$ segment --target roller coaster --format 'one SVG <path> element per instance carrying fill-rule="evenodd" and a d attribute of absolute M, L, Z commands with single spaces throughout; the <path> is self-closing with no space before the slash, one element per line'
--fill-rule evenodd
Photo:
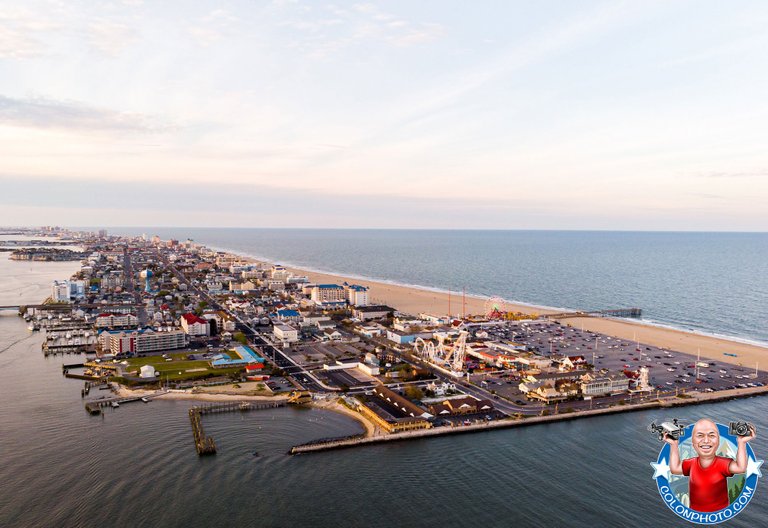
<path fill-rule="evenodd" d="M 418 337 L 414 344 L 414 349 L 415 353 L 427 361 L 438 366 L 449 369 L 455 373 L 460 373 L 464 371 L 466 354 L 468 347 L 467 343 L 468 331 L 462 330 L 456 340 L 452 343 L 447 343 L 448 336 L 444 334 L 438 334 L 436 345 L 433 341 L 427 341 Z"/>

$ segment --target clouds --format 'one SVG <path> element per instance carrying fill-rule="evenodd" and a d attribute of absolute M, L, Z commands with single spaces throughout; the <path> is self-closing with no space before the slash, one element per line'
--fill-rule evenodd
<path fill-rule="evenodd" d="M 0 125 L 6 125 L 46 129 L 51 128 L 67 129 L 77 131 L 155 132 L 164 128 L 147 116 L 91 107 L 81 103 L 41 98 L 13 98 L 0 95 Z"/>
<path fill-rule="evenodd" d="M 708 210 L 728 224 L 764 226 L 768 220 L 747 214 L 768 204 L 764 139 L 768 134 L 768 64 L 758 48 L 765 40 L 762 21 L 768 17 L 768 7 L 746 0 L 733 20 L 724 10 L 684 3 L 634 2 L 476 3 L 442 0 L 372 2 L 230 1 L 104 2 L 29 0 L 23 9 L 0 9 L 0 174 L 13 175 L 20 186 L 14 196 L 31 211 L 37 187 L 58 188 L 52 199 L 91 182 L 101 201 L 120 194 L 142 200 L 134 188 L 153 189 L 153 198 L 125 211 L 181 224 L 193 208 L 206 211 L 205 220 L 216 223 L 282 221 L 295 225 L 357 226 L 363 217 L 370 227 L 400 226 L 549 227 L 568 226 L 594 228 L 628 218 L 640 229 L 650 219 L 683 229 Z M 73 215 L 89 206 L 73 197 L 62 214 Z M 248 213 L 230 209 L 244 201 L 256 208 Z"/>
<path fill-rule="evenodd" d="M 208 46 L 220 40 L 227 35 L 235 31 L 238 24 L 238 18 L 227 10 L 218 8 L 211 11 L 205 15 L 197 18 L 187 29 L 188 34 L 199 44 L 203 46 Z"/>
<path fill-rule="evenodd" d="M 45 46 L 41 38 L 45 32 L 55 29 L 56 25 L 49 21 L 47 16 L 39 16 L 31 12 L 17 8 L 2 8 L 0 12 L 0 59 L 26 59 L 39 56 L 45 52 Z"/>
<path fill-rule="evenodd" d="M 137 37 L 136 31 L 131 27 L 125 24 L 113 21 L 108 20 L 97 20 L 89 24 L 86 30 L 87 37 L 87 41 L 92 48 L 100 52 L 113 57 L 119 56 Z"/>
<path fill-rule="evenodd" d="M 418 21 L 393 14 L 370 3 L 358 3 L 342 6 L 280 1 L 273 4 L 278 17 L 282 19 L 278 25 L 292 30 L 292 45 L 313 58 L 327 58 L 345 49 L 377 42 L 403 48 L 428 43 L 445 35 L 446 28 L 439 23 L 431 21 Z"/>

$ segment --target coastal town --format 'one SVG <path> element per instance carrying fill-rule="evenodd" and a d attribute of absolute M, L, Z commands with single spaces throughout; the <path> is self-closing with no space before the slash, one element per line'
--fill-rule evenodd
<path fill-rule="evenodd" d="M 45 331 L 42 352 L 52 360 L 62 359 L 62 374 L 83 384 L 81 392 L 86 410 L 96 415 L 123 403 L 164 398 L 191 399 L 210 402 L 189 411 L 198 453 L 215 453 L 215 443 L 204 434 L 201 416 L 210 412 L 259 409 L 286 404 L 311 405 L 346 414 L 360 422 L 365 432 L 352 438 L 335 438 L 293 448 L 298 452 L 395 439 L 478 430 L 656 406 L 665 407 L 764 392 L 768 376 L 755 365 L 741 364 L 737 355 L 726 351 L 719 360 L 589 330 L 575 322 L 585 318 L 638 317 L 639 308 L 617 308 L 594 312 L 528 313 L 511 309 L 501 298 L 486 299 L 481 313 L 469 313 L 465 295 L 450 298 L 442 311 L 407 313 L 373 298 L 367 281 L 318 282 L 295 269 L 205 247 L 191 240 L 163 240 L 158 236 L 125 237 L 48 228 L 25 233 L 36 239 L 76 247 L 83 264 L 74 276 L 53 281 L 50 297 L 38 305 L 11 307 L 28 321 L 30 331 Z M 68 353 L 86 358 L 77 363 L 66 360 Z"/>

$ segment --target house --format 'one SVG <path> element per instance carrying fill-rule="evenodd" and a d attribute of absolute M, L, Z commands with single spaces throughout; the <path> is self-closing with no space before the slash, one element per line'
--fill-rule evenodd
<path fill-rule="evenodd" d="M 569 397 L 565 394 L 560 392 L 548 383 L 545 383 L 527 394 L 528 399 L 537 399 L 548 404 L 564 401 Z"/>
<path fill-rule="evenodd" d="M 323 333 L 322 338 L 323 340 L 330 341 L 337 341 L 342 339 L 343 335 L 339 332 L 335 330 L 333 331 L 327 331 Z"/>
<path fill-rule="evenodd" d="M 180 324 L 185 333 L 190 336 L 210 336 L 210 328 L 208 320 L 191 313 L 186 313 L 181 316 L 180 320 Z"/>
<path fill-rule="evenodd" d="M 298 323 L 302 318 L 301 314 L 297 310 L 289 309 L 281 309 L 276 312 L 276 316 L 278 320 L 291 323 Z"/>
<path fill-rule="evenodd" d="M 433 381 L 426 385 L 426 389 L 431 392 L 436 396 L 443 396 L 451 392 L 456 392 L 456 384 L 443 381 L 439 383 L 437 381 Z"/>

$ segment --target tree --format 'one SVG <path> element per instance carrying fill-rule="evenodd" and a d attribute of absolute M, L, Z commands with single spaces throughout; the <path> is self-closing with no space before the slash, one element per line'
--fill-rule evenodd
<path fill-rule="evenodd" d="M 405 388 L 405 395 L 408 399 L 413 400 L 420 400 L 424 397 L 424 393 L 421 388 L 415 385 L 410 385 Z"/>
<path fill-rule="evenodd" d="M 240 332 L 235 332 L 233 335 L 233 339 L 238 342 L 244 345 L 247 345 L 247 338 L 244 333 Z"/>

